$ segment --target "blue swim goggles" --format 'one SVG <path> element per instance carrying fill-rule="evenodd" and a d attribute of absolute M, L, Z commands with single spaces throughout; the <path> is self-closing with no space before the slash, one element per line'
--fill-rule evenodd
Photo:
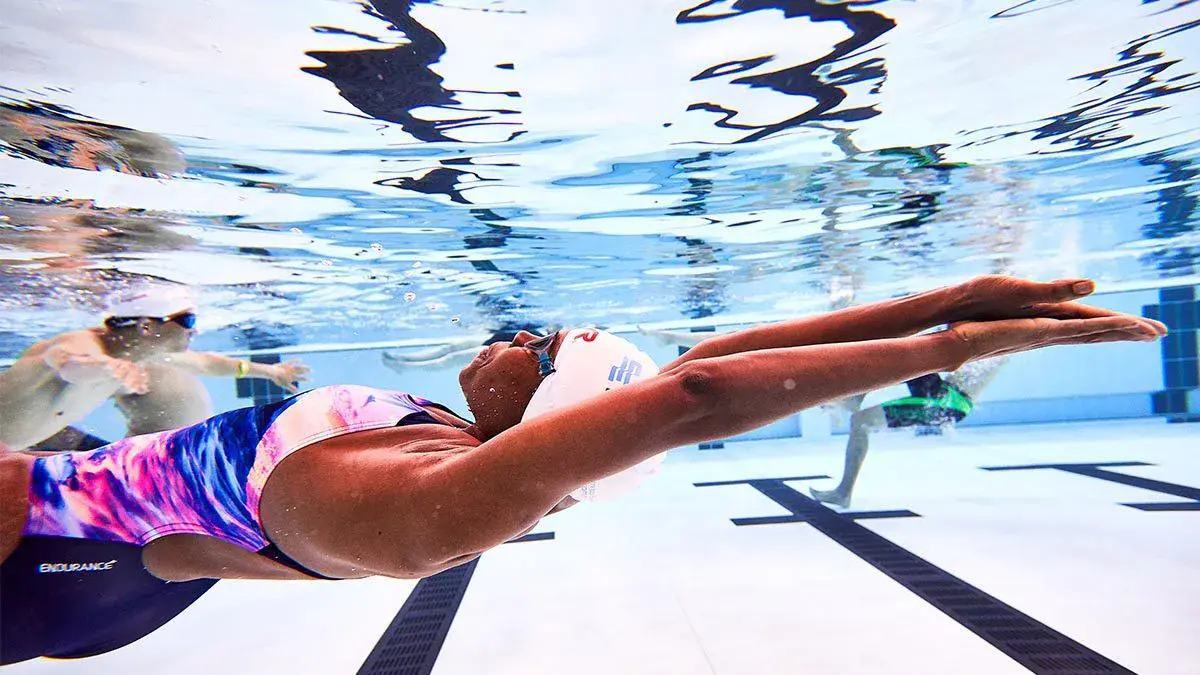
<path fill-rule="evenodd" d="M 104 322 L 108 328 L 113 329 L 134 325 L 143 318 L 149 318 L 164 323 L 175 322 L 183 328 L 190 330 L 196 325 L 196 313 L 190 310 L 186 310 L 166 317 L 108 317 Z"/>
<path fill-rule="evenodd" d="M 549 351 L 558 333 L 552 333 L 548 335 L 526 343 L 523 347 L 529 350 L 538 357 L 539 373 L 543 379 L 556 371 L 550 358 Z"/>

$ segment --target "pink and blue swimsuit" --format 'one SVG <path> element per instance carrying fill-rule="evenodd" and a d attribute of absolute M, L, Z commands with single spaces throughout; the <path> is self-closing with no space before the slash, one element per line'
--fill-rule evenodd
<path fill-rule="evenodd" d="M 68 658 L 95 655 L 128 644 L 164 624 L 216 582 L 209 580 L 170 584 L 151 576 L 141 564 L 141 548 L 157 538 L 180 533 L 207 535 L 253 551 L 315 577 L 324 578 L 285 556 L 268 538 L 259 519 L 259 501 L 273 469 L 290 454 L 322 440 L 359 431 L 414 424 L 443 424 L 423 409 L 437 404 L 405 393 L 349 385 L 322 387 L 277 403 L 223 413 L 191 427 L 125 439 L 91 451 L 59 454 L 36 459 L 31 478 L 28 518 L 19 547 L 0 567 L 0 586 L 5 606 L 0 616 L 0 664 L 42 656 Z"/>

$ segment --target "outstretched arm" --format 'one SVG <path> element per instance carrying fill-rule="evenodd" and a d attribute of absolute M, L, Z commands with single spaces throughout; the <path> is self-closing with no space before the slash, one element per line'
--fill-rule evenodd
<path fill-rule="evenodd" d="M 299 390 L 295 383 L 307 380 L 310 369 L 300 361 L 295 359 L 282 363 L 268 364 L 239 359 L 215 353 L 187 351 L 168 355 L 161 359 L 165 363 L 180 367 L 200 375 L 218 377 L 250 377 L 270 380 L 279 386 L 293 393 Z"/>
<path fill-rule="evenodd" d="M 904 337 L 916 334 L 936 326 L 963 321 L 1046 317 L 1063 319 L 1113 317 L 1118 313 L 1069 301 L 1091 294 L 1095 285 L 1088 280 L 1076 279 L 1042 283 L 1006 276 L 981 276 L 962 284 L 778 323 L 759 326 L 705 340 L 662 370 L 667 372 L 687 361 L 765 349 Z M 1161 335 L 1166 330 L 1157 324 Z"/>
<path fill-rule="evenodd" d="M 937 334 L 857 342 L 759 350 L 726 357 L 695 360 L 664 375 L 606 394 L 602 400 L 568 407 L 518 425 L 474 448 L 397 459 L 394 452 L 371 453 L 371 459 L 359 456 L 336 471 L 341 478 L 320 501 L 346 511 L 338 516 L 337 541 L 357 543 L 337 550 L 348 565 L 386 575 L 409 576 L 431 574 L 468 559 L 525 532 L 575 488 L 619 472 L 671 448 L 744 432 L 820 403 L 898 383 L 926 373 L 953 370 L 973 359 L 1050 345 L 1098 341 L 1151 340 L 1158 334 L 1154 326 L 1133 317 L 1122 316 L 1080 320 L 1032 319 L 965 324 Z M 352 502 L 338 496 L 348 494 L 360 495 Z"/>

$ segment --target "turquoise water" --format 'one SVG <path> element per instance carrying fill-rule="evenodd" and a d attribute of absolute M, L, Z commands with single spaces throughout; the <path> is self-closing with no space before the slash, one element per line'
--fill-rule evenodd
<path fill-rule="evenodd" d="M 675 3 L 346 2 L 307 0 L 290 4 L 230 2 L 23 4 L 6 9 L 0 72 L 4 156 L 0 156 L 0 329 L 7 358 L 31 341 L 96 319 L 113 291 L 151 279 L 185 282 L 197 287 L 203 309 L 196 348 L 246 349 L 249 331 L 276 343 L 348 345 L 401 339 L 444 340 L 526 325 L 683 326 L 705 318 L 760 320 L 893 295 L 995 270 L 1037 277 L 1092 275 L 1109 291 L 1186 283 L 1196 275 L 1199 10 L 1189 2 L 713 2 L 692 6 Z"/>
<path fill-rule="evenodd" d="M 224 581 L 166 626 L 129 646 L 83 661 L 31 659 L 12 673 L 363 673 L 401 650 L 439 675 L 490 673 L 899 673 L 996 675 L 1122 672 L 1194 675 L 1200 586 L 1195 573 L 1200 466 L 1195 454 L 1200 384 L 1200 3 L 1195 0 L 709 0 L 705 2 L 535 0 L 62 0 L 5 4 L 0 22 L 0 370 L 35 341 L 96 324 L 127 288 L 187 284 L 198 299 L 194 350 L 254 357 L 258 367 L 297 357 L 313 370 L 302 387 L 352 383 L 409 391 L 465 411 L 456 373 L 485 344 L 516 332 L 592 323 L 624 335 L 664 365 L 696 336 L 896 296 L 988 273 L 1097 279 L 1096 305 L 1165 321 L 1172 333 L 1158 343 L 1060 347 L 1021 354 L 985 373 L 946 375 L 976 403 L 962 423 L 876 433 L 849 508 L 808 498 L 842 479 L 854 404 L 810 409 L 734 439 L 671 450 L 660 475 L 623 500 L 572 509 L 542 521 L 528 539 L 490 551 L 458 581 L 377 579 L 328 583 Z M 232 367 L 204 381 L 159 370 L 147 404 L 167 427 L 287 395 L 265 379 L 234 379 Z M 133 434 L 130 412 L 107 401 L 71 424 L 94 441 Z M 899 385 L 866 394 L 861 411 L 914 392 Z M 422 612 L 457 592 L 458 598 L 436 618 Z"/>

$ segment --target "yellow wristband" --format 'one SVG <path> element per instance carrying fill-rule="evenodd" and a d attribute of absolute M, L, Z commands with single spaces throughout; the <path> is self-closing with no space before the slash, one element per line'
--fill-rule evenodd
<path fill-rule="evenodd" d="M 243 378 L 247 376 L 250 371 L 251 365 L 248 361 L 244 360 L 239 360 L 237 365 L 236 372 L 236 378 Z"/>

